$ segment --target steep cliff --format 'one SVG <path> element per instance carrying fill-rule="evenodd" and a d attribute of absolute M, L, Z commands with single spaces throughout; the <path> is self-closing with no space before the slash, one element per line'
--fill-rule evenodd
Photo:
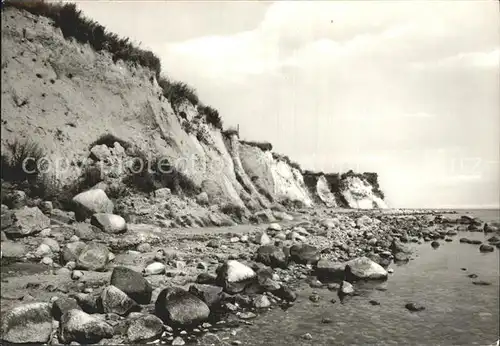
<path fill-rule="evenodd" d="M 382 198 L 376 196 L 370 182 L 363 178 L 351 177 L 343 179 L 342 190 L 336 191 L 325 175 L 315 179 L 313 188 L 297 166 L 275 154 L 268 147 L 264 148 L 240 142 L 238 134 L 225 132 L 210 119 L 214 114 L 206 111 L 203 105 L 189 97 L 181 98 L 166 92 L 158 71 L 140 62 L 130 62 L 105 49 L 95 50 L 95 44 L 83 43 L 65 34 L 54 20 L 13 7 L 2 9 L 2 141 L 2 155 L 7 155 L 13 142 L 26 139 L 36 142 L 46 154 L 50 166 L 45 174 L 64 191 L 96 164 L 117 165 L 116 169 L 107 169 L 101 180 L 108 184 L 127 184 L 140 178 L 156 189 L 166 186 L 189 198 L 204 191 L 206 198 L 197 199 L 204 208 L 219 207 L 226 210 L 240 209 L 243 214 L 271 208 L 277 204 L 309 207 L 318 203 L 329 207 L 346 206 L 355 208 L 386 207 Z M 156 169 L 145 175 L 131 174 L 131 159 L 139 158 L 150 164 L 162 160 L 174 173 L 162 174 Z M 175 184 L 165 184 L 167 179 L 174 180 Z"/>

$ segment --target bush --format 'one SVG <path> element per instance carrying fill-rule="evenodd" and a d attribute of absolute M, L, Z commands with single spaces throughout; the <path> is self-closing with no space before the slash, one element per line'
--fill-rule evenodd
<path fill-rule="evenodd" d="M 97 145 L 105 145 L 110 148 L 114 148 L 114 143 L 117 142 L 125 149 L 131 148 L 131 144 L 128 142 L 113 135 L 108 133 L 101 136 L 89 146 L 89 149 Z"/>
<path fill-rule="evenodd" d="M 161 70 L 160 60 L 154 53 L 139 48 L 130 43 L 128 38 L 121 39 L 115 34 L 106 31 L 102 25 L 83 16 L 80 10 L 77 10 L 76 4 L 68 3 L 60 3 L 46 2 L 43 0 L 33 0 L 29 1 L 21 0 L 6 0 L 3 5 L 4 8 L 12 7 L 28 11 L 33 14 L 47 17 L 53 20 L 56 27 L 60 28 L 65 38 L 74 37 L 78 42 L 85 43 L 89 43 L 96 51 L 105 50 L 111 53 L 114 62 L 121 60 L 149 68 L 154 71 L 158 80 Z"/>
<path fill-rule="evenodd" d="M 222 130 L 223 126 L 222 120 L 217 110 L 209 106 L 207 106 L 199 105 L 197 110 L 199 114 L 203 115 L 205 118 L 207 123 L 221 130 Z"/>
<path fill-rule="evenodd" d="M 283 161 L 293 168 L 294 168 L 302 172 L 302 170 L 301 166 L 297 163 L 291 160 L 288 156 L 280 154 L 274 153 L 272 153 L 272 155 L 275 160 L 279 160 Z"/>
<path fill-rule="evenodd" d="M 7 154 L 3 153 L 1 156 L 1 178 L 6 181 L 11 182 L 22 182 L 27 181 L 34 182 L 40 173 L 40 161 L 45 155 L 43 149 L 36 143 L 29 140 L 19 140 L 17 139 L 12 142 L 7 144 L 6 149 L 10 152 Z"/>
<path fill-rule="evenodd" d="M 249 141 L 245 141 L 241 140 L 240 143 L 254 147 L 256 147 L 263 151 L 272 151 L 273 147 L 271 143 L 267 142 L 261 142 Z"/>
<path fill-rule="evenodd" d="M 232 217 L 234 217 L 238 220 L 242 220 L 246 215 L 245 209 L 241 206 L 231 203 L 230 203 L 223 205 L 221 208 L 221 212 Z"/>
<path fill-rule="evenodd" d="M 177 82 L 170 81 L 168 78 L 162 77 L 157 81 L 163 91 L 163 95 L 167 98 L 176 112 L 177 112 L 178 108 L 182 103 L 187 101 L 196 106 L 198 105 L 199 101 L 196 90 L 185 83 L 176 81 Z"/>
<path fill-rule="evenodd" d="M 235 127 L 231 127 L 227 129 L 223 131 L 222 130 L 222 134 L 227 138 L 231 136 L 236 134 L 239 138 L 239 133 L 238 129 L 234 128 Z"/>
<path fill-rule="evenodd" d="M 187 176 L 176 168 L 172 166 L 164 160 L 156 160 L 149 162 L 143 158 L 144 165 L 142 170 L 138 171 L 138 167 L 134 167 L 134 172 L 137 172 L 125 178 L 124 183 L 129 186 L 137 189 L 142 192 L 149 193 L 153 192 L 158 189 L 165 187 L 169 188 L 173 193 L 181 195 L 182 194 L 190 196 L 194 196 L 200 193 L 201 189 Z"/>

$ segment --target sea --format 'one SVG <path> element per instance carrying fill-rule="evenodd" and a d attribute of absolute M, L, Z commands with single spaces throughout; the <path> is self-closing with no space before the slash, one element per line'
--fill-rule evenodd
<path fill-rule="evenodd" d="M 477 245 L 459 243 L 459 238 L 465 237 L 484 241 L 493 235 L 480 232 L 461 232 L 450 242 L 441 241 L 441 246 L 434 250 L 429 243 L 413 244 L 416 258 L 403 265 L 390 265 L 394 271 L 386 282 L 355 284 L 356 291 L 360 294 L 341 303 L 335 292 L 324 289 L 312 289 L 305 285 L 299 291 L 299 297 L 295 305 L 286 310 L 274 309 L 261 315 L 253 321 L 253 325 L 242 328 L 231 339 L 236 339 L 245 345 L 496 345 L 499 338 L 499 252 L 496 247 L 494 253 L 480 253 Z M 487 222 L 500 222 L 500 210 L 457 210 L 458 214 L 471 214 Z M 404 307 L 411 302 L 425 306 L 425 311 L 411 312 Z M 313 303 L 308 298 L 314 290 L 322 297 L 319 302 Z M 476 285 L 472 283 L 479 280 L 488 281 L 490 285 Z M 370 300 L 376 300 L 381 305 L 371 305 Z M 478 278 L 469 278 L 474 273 Z M 322 323 L 326 319 L 329 323 Z"/>

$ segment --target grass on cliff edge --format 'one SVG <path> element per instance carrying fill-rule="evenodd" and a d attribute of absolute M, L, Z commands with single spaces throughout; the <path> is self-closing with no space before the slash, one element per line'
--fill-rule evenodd
<path fill-rule="evenodd" d="M 129 38 L 120 38 L 117 34 L 107 31 L 104 26 L 84 16 L 74 3 L 65 3 L 47 2 L 43 0 L 5 0 L 2 9 L 10 7 L 25 10 L 35 15 L 43 16 L 52 19 L 56 27 L 60 28 L 65 38 L 73 37 L 79 42 L 85 44 L 87 43 L 97 51 L 103 50 L 110 53 L 114 62 L 120 60 L 151 69 L 155 74 L 158 83 L 163 90 L 163 94 L 170 102 L 175 110 L 186 100 L 195 106 L 199 105 L 199 100 L 195 89 L 185 83 L 171 80 L 161 76 L 161 61 L 153 52 L 139 48 L 129 41 Z M 217 111 L 209 106 L 202 106 L 200 114 L 204 114 L 207 122 L 217 128 L 222 129 L 222 121 Z"/>

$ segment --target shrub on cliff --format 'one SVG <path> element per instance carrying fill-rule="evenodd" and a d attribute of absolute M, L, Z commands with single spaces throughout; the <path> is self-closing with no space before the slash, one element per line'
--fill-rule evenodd
<path fill-rule="evenodd" d="M 222 120 L 217 110 L 209 106 L 199 105 L 197 109 L 199 114 L 203 115 L 205 118 L 208 124 L 210 124 L 216 128 L 222 130 L 223 126 Z"/>
<path fill-rule="evenodd" d="M 16 139 L 13 141 L 6 144 L 7 153 L 2 153 L 1 158 L 1 178 L 5 181 L 14 182 L 35 181 L 40 172 L 40 160 L 45 157 L 45 153 L 41 147 L 36 143 L 30 140 L 22 140 Z"/>
<path fill-rule="evenodd" d="M 302 172 L 302 170 L 301 166 L 297 163 L 291 160 L 288 156 L 276 153 L 272 153 L 272 155 L 275 160 L 279 160 L 283 161 L 289 165 L 289 166 L 298 170 L 301 172 Z"/>
<path fill-rule="evenodd" d="M 149 68 L 155 72 L 157 78 L 159 78 L 161 70 L 161 66 L 160 59 L 152 52 L 138 48 L 130 42 L 128 38 L 120 38 L 115 34 L 106 31 L 102 25 L 83 16 L 80 10 L 77 10 L 76 4 L 70 3 L 61 3 L 47 2 L 43 0 L 5 0 L 2 8 L 13 7 L 25 10 L 33 14 L 47 17 L 53 20 L 56 27 L 60 28 L 65 38 L 74 37 L 78 42 L 85 43 L 89 43 L 96 51 L 105 50 L 110 52 L 114 61 L 122 60 L 143 66 Z"/>
<path fill-rule="evenodd" d="M 240 143 L 251 146 L 256 147 L 262 150 L 263 151 L 272 151 L 273 147 L 271 143 L 269 142 L 265 142 L 247 141 L 241 140 Z"/>
<path fill-rule="evenodd" d="M 177 81 L 172 81 L 165 77 L 159 77 L 158 82 L 159 86 L 162 88 L 164 97 L 168 99 L 175 111 L 177 111 L 179 106 L 184 102 L 188 101 L 195 106 L 199 104 L 199 99 L 196 93 L 196 90 L 185 83 Z"/>

